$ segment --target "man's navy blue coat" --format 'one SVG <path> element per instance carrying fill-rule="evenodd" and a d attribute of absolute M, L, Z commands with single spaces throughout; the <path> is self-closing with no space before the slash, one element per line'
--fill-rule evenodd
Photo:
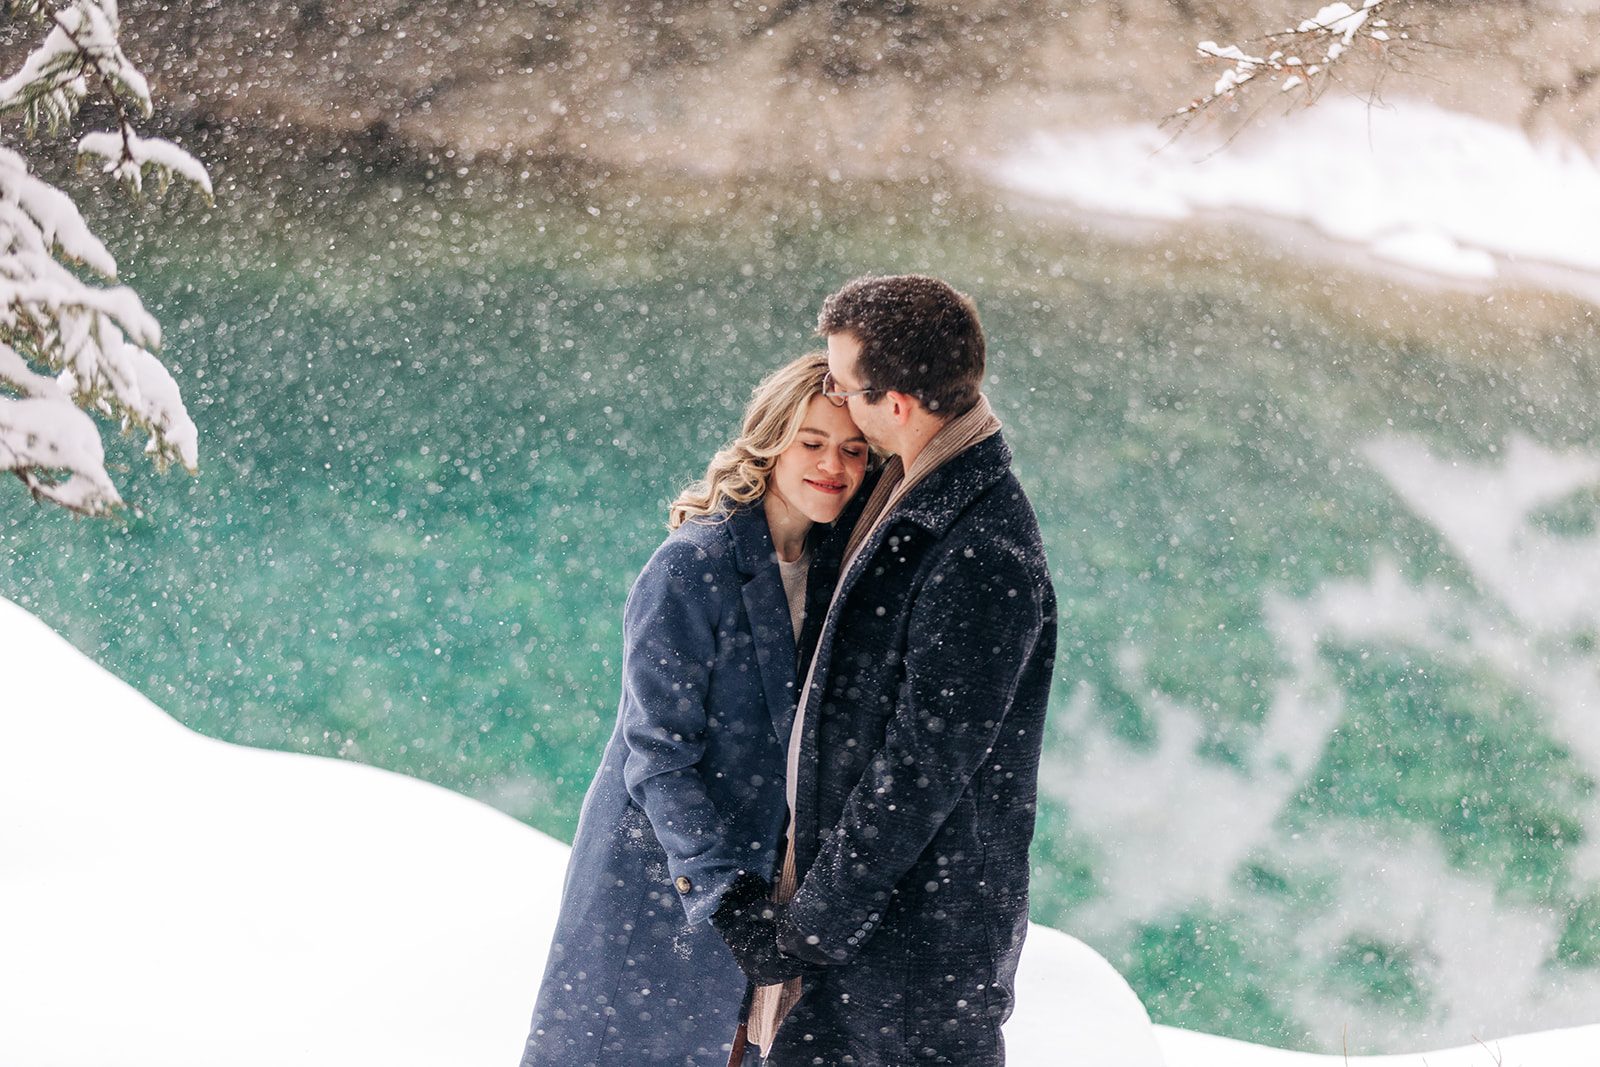
<path fill-rule="evenodd" d="M 740 869 L 770 877 L 786 812 L 784 767 L 795 702 L 795 645 L 788 606 L 763 510 L 759 504 L 735 511 L 726 521 L 691 519 L 661 544 L 633 586 L 624 613 L 623 689 L 617 725 L 584 802 L 565 880 L 561 909 L 523 1063 L 525 1067 L 559 1067 L 726 1064 L 747 982 L 708 920 Z"/>
<path fill-rule="evenodd" d="M 822 632 L 804 720 L 797 786 L 797 868 L 803 880 L 788 912 L 794 930 L 836 961 L 804 982 L 802 998 L 780 1027 L 768 1061 L 774 1067 L 899 1067 L 923 1062 L 998 1067 L 1005 1062 L 1000 1027 L 1012 1010 L 1014 976 L 1027 926 L 1028 852 L 1034 825 L 1038 763 L 1055 650 L 1056 607 L 1036 518 L 1010 467 L 1011 452 L 998 433 L 955 456 L 914 488 L 877 529 L 846 574 Z"/>

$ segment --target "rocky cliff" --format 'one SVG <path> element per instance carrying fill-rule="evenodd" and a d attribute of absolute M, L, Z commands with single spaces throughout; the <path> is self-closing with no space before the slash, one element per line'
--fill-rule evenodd
<path fill-rule="evenodd" d="M 130 49 L 147 64 L 165 103 L 190 122 L 339 144 L 348 152 L 405 157 L 581 158 L 600 167 L 750 177 L 795 171 L 897 179 L 949 168 L 996 150 L 1031 128 L 1158 120 L 1206 90 L 1217 75 L 1195 56 L 1198 40 L 1256 40 L 1309 14 L 1316 3 L 1223 3 L 1216 0 L 1073 0 L 1067 3 L 985 0 L 938 4 L 904 0 L 654 0 L 493 3 L 477 0 L 193 0 L 187 4 L 125 3 Z M 1577 0 L 1453 4 L 1390 0 L 1391 19 L 1404 19 L 1410 37 L 1350 61 L 1335 92 L 1414 97 L 1597 148 L 1600 12 Z M 1269 91 L 1251 105 L 1268 114 L 1298 101 Z M 1239 121 L 1238 111 L 1204 121 Z"/>

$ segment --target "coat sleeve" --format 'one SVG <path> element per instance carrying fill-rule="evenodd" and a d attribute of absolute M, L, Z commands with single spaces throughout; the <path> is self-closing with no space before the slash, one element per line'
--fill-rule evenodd
<path fill-rule="evenodd" d="M 911 607 L 904 678 L 882 745 L 846 799 L 839 821 L 821 834 L 821 848 L 790 905 L 788 921 L 800 938 L 838 962 L 848 962 L 869 938 L 898 883 L 908 874 L 962 797 L 1003 728 L 1022 673 L 1040 637 L 1047 600 L 1038 575 L 1014 544 L 984 540 L 953 549 L 934 567 Z"/>
<path fill-rule="evenodd" d="M 679 894 L 690 923 L 707 920 L 738 873 L 738 858 L 729 844 L 730 833 L 708 793 L 698 767 L 706 748 L 709 690 L 724 605 L 739 598 L 738 574 L 725 554 L 720 558 L 685 539 L 673 539 L 663 544 L 635 584 L 624 611 L 622 732 L 627 748 L 623 775 L 631 797 L 644 811 L 669 861 L 663 890 L 670 893 L 680 877 L 688 879 L 689 892 Z"/>

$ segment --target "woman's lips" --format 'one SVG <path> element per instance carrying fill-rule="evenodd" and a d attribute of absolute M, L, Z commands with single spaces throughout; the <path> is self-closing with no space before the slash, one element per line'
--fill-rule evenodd
<path fill-rule="evenodd" d="M 819 491 L 830 494 L 838 494 L 844 492 L 846 487 L 843 483 L 831 482 L 821 482 L 809 479 L 806 479 L 806 484 Z"/>

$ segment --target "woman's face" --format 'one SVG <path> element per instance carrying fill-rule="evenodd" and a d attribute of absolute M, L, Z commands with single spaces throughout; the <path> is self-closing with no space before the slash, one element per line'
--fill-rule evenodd
<path fill-rule="evenodd" d="M 867 464 L 868 446 L 846 407 L 836 408 L 819 394 L 810 400 L 800 429 L 792 445 L 779 455 L 769 481 L 767 492 L 769 496 L 776 496 L 785 508 L 816 523 L 830 523 L 836 518 L 861 484 Z"/>

